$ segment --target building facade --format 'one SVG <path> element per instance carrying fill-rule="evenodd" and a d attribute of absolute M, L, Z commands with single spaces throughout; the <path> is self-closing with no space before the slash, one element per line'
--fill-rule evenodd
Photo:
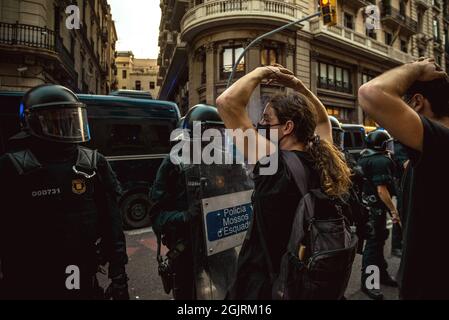
<path fill-rule="evenodd" d="M 384 71 L 422 56 L 434 57 L 445 68 L 448 49 L 448 1 L 430 0 L 337 0 L 338 25 L 334 26 L 323 26 L 321 19 L 316 18 L 271 36 L 247 51 L 237 69 L 236 78 L 259 66 L 279 63 L 294 71 L 301 80 L 323 101 L 329 113 L 344 122 L 372 124 L 358 106 L 357 91 L 361 85 Z M 257 37 L 280 26 L 317 11 L 317 1 L 305 0 L 161 0 L 162 14 L 159 39 L 160 53 L 158 60 L 160 67 L 158 81 L 161 86 L 160 98 L 177 102 L 183 112 L 197 103 L 214 104 L 215 100 L 225 88 L 232 66 L 245 47 Z M 262 83 L 255 92 L 249 105 L 250 115 L 254 123 L 261 115 L 265 96 L 275 93 L 279 87 Z M 372 21 L 373 13 L 378 23 L 375 30 L 366 23 Z M 368 6 L 376 4 L 378 10 L 368 10 Z"/>
<path fill-rule="evenodd" d="M 159 87 L 157 84 L 157 78 L 159 70 L 156 59 L 141 59 L 135 58 L 133 53 L 130 51 L 118 51 L 116 57 L 117 73 L 118 89 L 140 90 L 150 92 L 153 97 L 157 99 L 159 92 Z"/>
<path fill-rule="evenodd" d="M 115 75 L 115 46 L 117 39 L 117 34 L 111 13 L 111 9 L 106 0 L 0 0 L 0 90 L 11 91 L 25 91 L 37 85 L 45 83 L 54 83 L 66 86 L 77 92 L 97 94 L 106 94 L 116 87 Z M 75 11 L 66 12 L 66 8 L 71 5 L 76 5 L 79 9 L 79 28 L 68 29 L 65 21 L 74 22 L 71 16 Z"/>

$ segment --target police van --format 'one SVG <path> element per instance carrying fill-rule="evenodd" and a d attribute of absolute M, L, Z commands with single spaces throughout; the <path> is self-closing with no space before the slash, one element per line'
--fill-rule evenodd
<path fill-rule="evenodd" d="M 148 212 L 151 206 L 148 196 L 149 189 L 154 181 L 158 169 L 163 159 L 170 152 L 170 134 L 180 119 L 180 113 L 176 103 L 156 100 L 137 99 L 126 97 L 90 95 L 78 94 L 79 99 L 87 105 L 87 109 L 92 140 L 87 144 L 88 147 L 99 150 L 109 161 L 120 181 L 124 192 L 120 200 L 120 204 L 125 226 L 133 229 L 148 226 L 150 222 Z M 0 92 L 0 154 L 4 153 L 8 144 L 8 139 L 20 130 L 19 116 L 20 103 L 24 93 L 8 92 Z"/>

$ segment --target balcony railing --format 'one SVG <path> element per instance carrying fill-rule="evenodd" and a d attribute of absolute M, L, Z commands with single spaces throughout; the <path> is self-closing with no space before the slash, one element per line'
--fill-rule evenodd
<path fill-rule="evenodd" d="M 15 45 L 30 47 L 55 51 L 55 36 L 53 31 L 47 28 L 30 25 L 16 23 L 14 24 L 0 22 L 0 44 Z"/>
<path fill-rule="evenodd" d="M 280 19 L 286 22 L 300 18 L 301 12 L 299 6 L 282 1 L 274 0 L 217 0 L 215 1 L 209 1 L 191 8 L 184 16 L 181 22 L 181 29 L 183 33 L 196 25 L 202 24 L 207 21 L 229 17 L 241 16 L 247 18 L 252 18 L 255 16 L 262 16 L 266 19 Z"/>
<path fill-rule="evenodd" d="M 383 21 L 390 20 L 394 22 L 394 23 L 402 26 L 409 30 L 410 32 L 414 34 L 418 32 L 418 25 L 417 21 L 414 20 L 404 14 L 404 13 L 397 9 L 390 6 L 385 6 L 383 9 L 382 15 L 383 15 L 382 19 Z"/>
<path fill-rule="evenodd" d="M 408 54 L 373 39 L 363 34 L 358 33 L 350 29 L 345 28 L 339 25 L 325 27 L 318 19 L 310 22 L 310 32 L 316 36 L 321 34 L 338 41 L 344 41 L 349 44 L 354 45 L 352 46 L 361 50 L 368 50 L 374 53 L 382 56 L 386 59 L 393 59 L 402 63 L 406 63 L 411 61 L 415 58 L 409 54 Z"/>

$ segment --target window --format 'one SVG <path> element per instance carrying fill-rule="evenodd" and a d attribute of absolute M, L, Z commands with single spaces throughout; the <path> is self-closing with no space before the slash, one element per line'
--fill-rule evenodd
<path fill-rule="evenodd" d="M 352 89 L 350 77 L 350 73 L 349 69 L 344 68 L 330 64 L 319 62 L 318 65 L 318 70 L 319 74 L 318 79 L 318 88 L 326 89 L 331 90 L 349 93 L 352 93 Z"/>
<path fill-rule="evenodd" d="M 264 66 L 271 65 L 277 63 L 279 63 L 278 56 L 276 48 L 263 48 L 261 51 L 261 65 Z"/>
<path fill-rule="evenodd" d="M 363 73 L 362 76 L 362 84 L 366 83 L 370 81 L 374 78 L 374 76 L 369 74 Z"/>
<path fill-rule="evenodd" d="M 392 45 L 392 43 L 393 35 L 391 33 L 387 32 L 383 33 L 385 34 L 385 44 L 388 45 Z"/>
<path fill-rule="evenodd" d="M 433 31 L 434 41 L 440 42 L 440 35 L 439 26 L 439 22 L 438 20 L 434 18 L 433 21 Z"/>
<path fill-rule="evenodd" d="M 406 40 L 401 39 L 400 43 L 401 51 L 405 52 L 406 54 L 408 51 L 408 41 Z"/>
<path fill-rule="evenodd" d="M 441 55 L 437 52 L 434 52 L 434 56 L 436 64 L 438 64 L 440 67 L 442 63 L 441 59 Z"/>
<path fill-rule="evenodd" d="M 337 107 L 326 107 L 327 113 L 331 116 L 333 116 L 337 118 L 341 121 L 350 121 L 350 115 L 351 111 L 349 109 Z"/>
<path fill-rule="evenodd" d="M 241 55 L 244 50 L 242 47 L 233 47 L 231 48 L 225 48 L 222 53 L 222 60 L 221 58 L 222 66 L 222 77 L 224 77 L 232 71 L 234 65 L 237 61 L 238 57 Z M 245 58 L 243 57 L 236 69 L 236 73 L 239 74 L 238 73 L 242 74 L 245 70 Z"/>
<path fill-rule="evenodd" d="M 125 79 L 127 78 L 127 70 L 122 70 L 122 78 Z"/>
<path fill-rule="evenodd" d="M 399 11 L 400 15 L 404 16 L 405 18 L 406 14 L 406 5 L 404 1 L 405 0 L 400 0 L 399 3 Z"/>
<path fill-rule="evenodd" d="M 418 32 L 421 33 L 423 32 L 424 19 L 424 15 L 423 12 L 419 11 L 417 17 L 418 28 Z"/>
<path fill-rule="evenodd" d="M 202 85 L 205 84 L 207 79 L 206 74 L 207 65 L 206 62 L 206 55 L 204 52 L 201 56 L 202 67 L 201 76 L 201 83 Z"/>
<path fill-rule="evenodd" d="M 70 38 L 70 53 L 73 58 L 75 54 L 75 47 L 76 41 L 74 37 L 72 35 Z"/>
<path fill-rule="evenodd" d="M 141 82 L 142 81 L 139 80 L 135 81 L 135 90 L 139 90 L 140 92 L 141 88 Z"/>
<path fill-rule="evenodd" d="M 418 56 L 421 57 L 425 57 L 426 55 L 426 49 L 424 48 L 420 48 L 422 47 L 418 48 Z"/>
<path fill-rule="evenodd" d="M 344 13 L 344 26 L 349 29 L 354 30 L 354 20 L 352 15 L 347 13 Z"/>
<path fill-rule="evenodd" d="M 149 87 L 151 89 L 155 89 L 155 82 L 151 81 Z"/>
<path fill-rule="evenodd" d="M 354 140 L 355 144 L 354 142 L 355 147 L 364 147 L 365 140 L 363 136 L 362 132 L 358 132 L 354 131 L 353 134 Z"/>
<path fill-rule="evenodd" d="M 170 152 L 169 137 L 174 125 L 171 121 L 143 119 L 129 119 L 131 118 L 117 119 L 97 117 L 89 120 L 92 131 L 97 133 L 88 146 L 101 150 L 107 156 L 143 155 L 152 154 L 161 154 Z"/>

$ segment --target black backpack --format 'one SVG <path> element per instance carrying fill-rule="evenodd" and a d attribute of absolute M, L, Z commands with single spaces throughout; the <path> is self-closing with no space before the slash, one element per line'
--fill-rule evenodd
<path fill-rule="evenodd" d="M 282 257 L 279 274 L 275 275 L 265 242 L 263 246 L 267 258 L 273 284 L 272 297 L 277 300 L 338 300 L 343 299 L 351 274 L 353 262 L 356 254 L 358 239 L 356 235 L 351 232 L 350 225 L 345 215 L 349 209 L 339 200 L 331 199 L 319 189 L 309 189 L 307 185 L 308 173 L 301 161 L 293 152 L 282 151 L 282 156 L 299 189 L 304 196 L 300 201 L 296 212 L 286 253 Z M 329 208 L 322 212 L 318 212 L 318 208 Z M 303 261 L 298 257 L 304 253 Z"/>

